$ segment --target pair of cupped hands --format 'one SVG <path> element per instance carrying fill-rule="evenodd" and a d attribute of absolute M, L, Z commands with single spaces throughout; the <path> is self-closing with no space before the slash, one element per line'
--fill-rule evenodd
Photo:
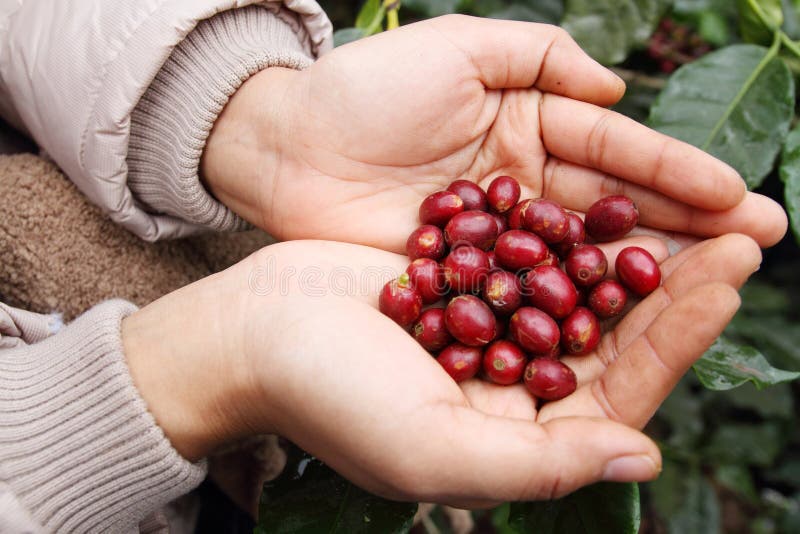
<path fill-rule="evenodd" d="M 227 442 L 253 434 L 277 433 L 290 439 L 366 490 L 391 498 L 480 507 L 503 501 L 555 498 L 598 480 L 643 481 L 656 477 L 662 464 L 657 446 L 640 431 L 677 382 L 722 331 L 740 305 L 737 290 L 760 265 L 760 248 L 774 244 L 786 233 L 786 215 L 777 203 L 748 191 L 735 170 L 703 152 L 606 109 L 624 94 L 624 82 L 587 56 L 563 30 L 547 25 L 450 16 L 410 25 L 336 49 L 303 72 L 273 67 L 254 75 L 233 96 L 214 127 L 203 156 L 202 171 L 207 187 L 227 206 L 284 242 L 263 249 L 231 268 L 165 296 L 123 320 L 123 344 L 135 383 L 167 437 L 186 458 L 195 461 Z M 663 285 L 631 310 L 589 355 L 564 359 L 578 377 L 578 391 L 564 399 L 539 406 L 522 385 L 503 387 L 474 379 L 457 385 L 404 330 L 376 310 L 380 283 L 403 272 L 409 260 L 402 254 L 406 237 L 416 226 L 420 200 L 459 178 L 483 185 L 502 173 L 518 178 L 525 198 L 546 197 L 579 214 L 604 195 L 626 194 L 640 207 L 640 234 L 602 246 L 612 264 L 620 248 L 634 244 L 648 249 L 662 265 Z"/>

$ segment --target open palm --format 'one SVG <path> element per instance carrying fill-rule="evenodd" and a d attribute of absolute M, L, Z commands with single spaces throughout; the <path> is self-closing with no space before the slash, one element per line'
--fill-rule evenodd
<path fill-rule="evenodd" d="M 404 257 L 365 247 L 325 242 L 297 241 L 269 247 L 224 274 L 236 283 L 265 264 L 276 273 L 296 273 L 281 290 L 239 293 L 236 315 L 248 319 L 241 354 L 247 355 L 246 374 L 259 384 L 257 396 L 245 418 L 258 431 L 275 431 L 300 445 L 364 488 L 391 498 L 442 502 L 464 507 L 487 505 L 494 501 L 553 498 L 600 479 L 645 480 L 656 476 L 661 459 L 655 444 L 631 427 L 641 429 L 680 378 L 721 332 L 739 305 L 736 290 L 761 262 L 756 243 L 742 235 L 728 235 L 692 246 L 663 263 L 664 285 L 635 307 L 612 331 L 606 333 L 598 350 L 587 356 L 564 358 L 578 375 L 579 387 L 569 398 L 539 406 L 522 385 L 502 387 L 475 379 L 457 385 L 405 331 L 377 311 L 377 288 L 360 282 L 376 282 L 375 274 L 402 270 L 407 261 Z M 613 465 L 612 459 L 629 458 Z"/>
<path fill-rule="evenodd" d="M 271 68 L 250 79 L 232 99 L 214 130 L 204 167 L 211 188 L 223 202 L 280 239 L 311 238 L 348 241 L 400 252 L 416 222 L 416 208 L 426 195 L 462 178 L 484 185 L 499 174 L 511 174 L 523 183 L 523 197 L 549 197 L 571 210 L 584 211 L 599 197 L 620 192 L 633 198 L 640 207 L 642 225 L 705 237 L 736 231 L 749 234 L 763 246 L 773 244 L 785 233 L 786 219 L 779 206 L 765 197 L 745 192 L 743 181 L 730 167 L 695 148 L 662 135 L 604 108 L 620 99 L 625 87 L 618 78 L 585 55 L 564 31 L 549 25 L 449 16 L 414 24 L 336 49 L 302 72 Z M 246 147 L 223 159 L 212 156 L 225 139 L 244 139 L 237 116 L 255 125 Z"/>

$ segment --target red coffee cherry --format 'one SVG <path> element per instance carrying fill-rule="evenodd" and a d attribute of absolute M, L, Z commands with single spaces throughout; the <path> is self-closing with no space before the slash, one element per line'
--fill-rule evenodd
<path fill-rule="evenodd" d="M 485 251 L 493 246 L 498 236 L 498 226 L 493 216 L 486 212 L 471 210 L 455 215 L 447 224 L 444 231 L 444 237 L 447 244 L 451 247 L 459 246 L 463 244 L 469 244 Z"/>
<path fill-rule="evenodd" d="M 501 340 L 494 342 L 488 346 L 483 356 L 483 369 L 492 382 L 502 385 L 509 385 L 520 381 L 527 362 L 527 358 L 523 351 L 515 344 L 509 341 Z"/>
<path fill-rule="evenodd" d="M 567 214 L 560 205 L 552 201 L 544 199 L 534 199 L 527 206 L 522 209 L 521 215 L 523 228 L 536 234 L 540 237 L 547 243 L 557 243 L 563 240 L 566 236 L 569 228 Z"/>
<path fill-rule="evenodd" d="M 523 282 L 523 294 L 529 303 L 545 312 L 555 319 L 565 318 L 576 306 L 578 295 L 575 286 L 566 274 L 558 268 L 550 266 L 538 266 L 524 275 Z"/>
<path fill-rule="evenodd" d="M 471 378 L 475 376 L 481 367 L 483 350 L 478 347 L 472 347 L 457 343 L 454 343 L 443 350 L 436 359 L 443 368 L 457 383 Z"/>
<path fill-rule="evenodd" d="M 535 397 L 551 401 L 558 400 L 567 396 L 574 392 L 577 386 L 577 379 L 575 373 L 567 366 L 558 360 L 547 358 L 537 358 L 528 363 L 524 373 L 524 382 L 527 388 Z"/>
<path fill-rule="evenodd" d="M 584 224 L 579 216 L 571 212 L 567 212 L 568 231 L 564 239 L 560 243 L 552 245 L 560 257 L 566 258 L 575 245 L 584 244 L 586 237 Z"/>
<path fill-rule="evenodd" d="M 607 259 L 602 250 L 593 245 L 582 244 L 574 247 L 565 261 L 565 269 L 571 280 L 578 286 L 585 287 L 589 287 L 594 285 L 603 279 L 607 271 L 608 265 Z"/>
<path fill-rule="evenodd" d="M 619 315 L 625 307 L 627 302 L 627 294 L 623 286 L 614 280 L 603 280 L 594 287 L 589 294 L 588 299 L 588 304 L 591 310 L 600 318 L 605 319 Z"/>
<path fill-rule="evenodd" d="M 510 315 L 520 307 L 522 303 L 521 287 L 519 279 L 512 273 L 505 271 L 499 270 L 490 273 L 482 292 L 483 298 L 493 312 L 499 315 Z"/>
<path fill-rule="evenodd" d="M 489 206 L 495 211 L 499 213 L 503 213 L 515 206 L 519 200 L 521 192 L 520 184 L 513 178 L 509 176 L 499 176 L 493 180 L 487 189 L 487 198 Z"/>
<path fill-rule="evenodd" d="M 616 273 L 622 284 L 634 293 L 642 297 L 646 296 L 659 287 L 661 280 L 661 272 L 657 263 L 650 253 L 639 247 L 627 247 L 620 252 L 615 263 Z"/>
<path fill-rule="evenodd" d="M 445 310 L 445 324 L 449 333 L 461 343 L 470 346 L 479 346 L 486 345 L 496 337 L 496 318 L 489 308 L 483 301 L 472 295 L 460 295 L 449 302 Z"/>
<path fill-rule="evenodd" d="M 586 233 L 596 240 L 602 242 L 620 239 L 630 232 L 638 224 L 639 215 L 637 207 L 629 197 L 619 195 L 602 198 L 594 203 L 586 213 L 585 223 Z"/>
<path fill-rule="evenodd" d="M 419 210 L 419 219 L 423 225 L 434 225 L 440 227 L 444 227 L 453 216 L 464 211 L 464 203 L 460 197 L 456 194 L 448 191 L 440 191 L 432 194 L 425 198 L 421 204 Z"/>
<path fill-rule="evenodd" d="M 461 246 L 451 251 L 443 263 L 445 278 L 450 287 L 460 293 L 477 292 L 485 285 L 489 270 L 489 261 L 486 253 L 479 249 L 471 246 Z"/>
<path fill-rule="evenodd" d="M 403 274 L 399 278 L 389 282 L 384 286 L 379 296 L 379 310 L 404 328 L 409 326 L 419 317 L 422 306 L 422 298 L 418 292 L 413 288 L 407 274 Z"/>
<path fill-rule="evenodd" d="M 546 313 L 538 309 L 530 307 L 522 307 L 515 312 L 509 323 L 509 337 L 524 349 L 536 355 L 549 354 L 559 345 L 560 331 L 558 324 Z"/>
<path fill-rule="evenodd" d="M 463 201 L 465 210 L 472 210 L 487 211 L 488 207 L 486 193 L 475 183 L 465 180 L 456 180 L 449 185 L 447 190 L 457 194 Z"/>
<path fill-rule="evenodd" d="M 412 285 L 421 296 L 424 304 L 431 304 L 436 302 L 442 298 L 447 292 L 447 285 L 442 266 L 434 260 L 427 258 L 420 258 L 413 261 L 408 267 L 406 271 Z"/>
<path fill-rule="evenodd" d="M 516 272 L 522 269 L 532 268 L 544 260 L 549 252 L 547 246 L 538 236 L 523 230 L 510 230 L 498 236 L 494 250 L 499 264 L 508 270 Z"/>
<path fill-rule="evenodd" d="M 447 330 L 444 321 L 444 309 L 438 308 L 430 308 L 422 313 L 411 329 L 411 333 L 415 340 L 426 350 L 434 354 L 454 342 L 452 337 Z"/>
<path fill-rule="evenodd" d="M 561 326 L 561 345 L 567 353 L 574 355 L 582 355 L 587 354 L 594 350 L 600 342 L 601 332 L 599 321 L 592 311 L 584 307 L 577 307 L 571 314 L 564 319 Z"/>
<path fill-rule="evenodd" d="M 421 258 L 430 258 L 434 260 L 440 260 L 445 256 L 446 250 L 446 246 L 442 230 L 433 225 L 423 225 L 412 232 L 407 241 L 406 246 L 406 250 L 407 254 L 412 261 Z"/>
<path fill-rule="evenodd" d="M 506 216 L 509 229 L 522 229 L 522 212 L 527 206 L 531 202 L 530 198 L 522 201 L 517 204 L 506 213 Z"/>

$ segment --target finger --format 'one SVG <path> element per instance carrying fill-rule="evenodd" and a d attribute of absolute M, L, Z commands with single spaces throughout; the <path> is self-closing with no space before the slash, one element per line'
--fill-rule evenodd
<path fill-rule="evenodd" d="M 624 83 L 620 78 L 587 55 L 564 29 L 551 25 L 460 16 L 447 16 L 429 22 L 464 54 L 469 58 L 484 85 L 491 89 L 529 88 L 534 86 L 545 92 L 550 92 L 603 106 L 611 105 L 620 99 L 625 89 Z"/>
<path fill-rule="evenodd" d="M 540 418 L 544 420 L 566 413 L 597 417 L 606 417 L 641 429 L 693 363 L 707 350 L 724 329 L 739 307 L 740 301 L 738 293 L 728 285 L 716 282 L 693 289 L 670 305 L 648 326 L 644 333 L 631 342 L 607 370 L 596 380 L 582 386 L 573 395 L 542 409 Z"/>
<path fill-rule="evenodd" d="M 712 282 L 721 282 L 735 288 L 741 287 L 757 268 L 761 260 L 760 249 L 749 237 L 738 234 L 730 234 L 695 245 L 670 258 L 661 264 L 663 285 L 653 293 L 630 310 L 628 314 L 617 324 L 613 331 L 604 336 L 598 349 L 588 356 L 566 357 L 562 360 L 575 371 L 580 384 L 589 383 L 599 378 L 617 359 L 620 354 L 637 338 L 641 336 L 658 315 L 672 303 L 696 287 Z"/>
<path fill-rule="evenodd" d="M 402 470 L 407 472 L 401 477 L 412 489 L 416 498 L 468 508 L 490 501 L 524 501 L 558 498 L 579 488 L 600 480 L 624 482 L 651 480 L 660 471 L 661 459 L 657 446 L 641 433 L 625 426 L 603 419 L 569 417 L 551 421 L 543 425 L 513 419 L 489 416 L 468 408 L 443 406 L 424 420 L 417 431 L 430 438 L 413 445 L 415 467 Z"/>
<path fill-rule="evenodd" d="M 598 199 L 611 195 L 626 195 L 635 201 L 640 213 L 640 223 L 649 227 L 704 237 L 712 237 L 728 233 L 744 233 L 751 236 L 763 247 L 772 246 L 784 236 L 787 226 L 787 220 L 784 210 L 775 202 L 767 197 L 749 192 L 738 205 L 725 211 L 711 211 L 694 207 L 666 196 L 647 187 L 611 176 L 600 171 L 551 157 L 544 168 L 542 196 L 560 203 L 567 208 L 585 212 Z"/>
<path fill-rule="evenodd" d="M 746 190 L 745 185 L 738 173 L 726 164 L 690 145 L 654 131 L 620 114 L 589 104 L 553 95 L 543 95 L 541 107 L 541 124 L 543 141 L 549 153 L 561 159 L 598 170 L 657 191 L 677 200 L 699 208 L 718 211 L 733 208 L 743 200 Z"/>

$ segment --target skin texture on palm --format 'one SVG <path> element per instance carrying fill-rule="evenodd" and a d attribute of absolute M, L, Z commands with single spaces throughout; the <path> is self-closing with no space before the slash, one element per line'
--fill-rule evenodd
<path fill-rule="evenodd" d="M 458 179 L 467 179 L 486 187 L 495 176 L 506 173 L 521 180 L 524 198 L 547 197 L 579 213 L 602 196 L 625 193 L 640 205 L 641 224 L 666 232 L 705 237 L 738 231 L 750 235 L 764 247 L 775 243 L 786 231 L 786 217 L 780 206 L 765 197 L 745 192 L 744 182 L 732 168 L 695 148 L 663 135 L 602 107 L 618 101 L 625 89 L 621 81 L 582 52 L 564 31 L 549 25 L 449 16 L 414 24 L 341 47 L 302 72 L 273 68 L 253 76 L 231 99 L 212 131 L 202 163 L 203 178 L 217 197 L 247 219 L 281 239 L 315 238 L 352 242 L 400 252 L 409 233 L 417 226 L 416 210 L 424 197 Z"/>
<path fill-rule="evenodd" d="M 697 244 L 664 262 L 665 284 L 639 305 L 605 337 L 596 353 L 569 361 L 578 374 L 579 388 L 571 397 L 539 407 L 521 385 L 504 387 L 473 380 L 459 387 L 405 331 L 377 311 L 378 284 L 348 287 L 334 281 L 347 271 L 358 281 L 367 272 L 400 273 L 408 261 L 401 256 L 361 246 L 319 241 L 297 241 L 270 246 L 230 269 L 170 294 L 124 320 L 123 340 L 134 380 L 157 420 L 181 453 L 198 459 L 222 443 L 253 433 L 276 432 L 289 438 L 365 489 L 393 498 L 447 503 L 463 507 L 487 506 L 496 501 L 538 499 L 562 495 L 597 480 L 647 480 L 657 475 L 661 459 L 656 445 L 633 428 L 642 428 L 677 380 L 721 332 L 740 303 L 736 290 L 761 262 L 758 246 L 746 236 L 727 236 Z M 270 291 L 254 291 L 253 273 L 261 273 L 267 264 L 277 273 L 297 273 Z M 667 253 L 658 240 L 639 236 L 630 242 L 649 248 L 663 261 Z"/>

